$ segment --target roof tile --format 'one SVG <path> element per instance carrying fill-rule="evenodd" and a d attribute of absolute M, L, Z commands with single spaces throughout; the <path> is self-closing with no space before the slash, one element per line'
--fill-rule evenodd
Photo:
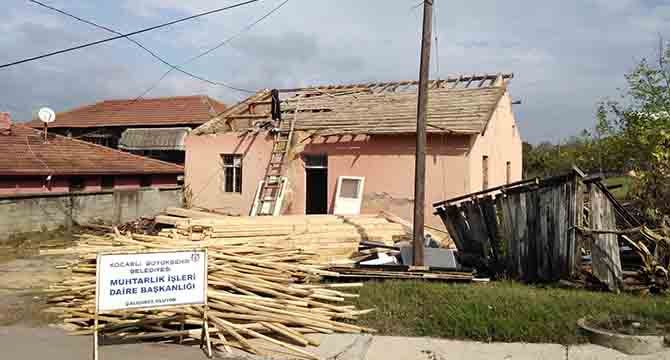
<path fill-rule="evenodd" d="M 69 111 L 58 113 L 54 122 L 48 125 L 52 128 L 81 128 L 111 126 L 184 125 L 188 124 L 199 125 L 206 122 L 220 113 L 226 108 L 224 104 L 206 96 L 182 96 L 148 99 L 107 100 L 90 105 L 83 106 Z M 32 127 L 41 128 L 43 124 L 36 119 L 27 124 Z"/>
<path fill-rule="evenodd" d="M 131 174 L 180 174 L 184 172 L 183 167 L 173 164 L 136 155 L 94 144 L 62 136 L 49 133 L 47 142 L 44 141 L 44 132 L 20 124 L 13 124 L 10 131 L 0 132 L 0 153 L 4 154 L 0 158 L 0 175 L 80 175 Z"/>

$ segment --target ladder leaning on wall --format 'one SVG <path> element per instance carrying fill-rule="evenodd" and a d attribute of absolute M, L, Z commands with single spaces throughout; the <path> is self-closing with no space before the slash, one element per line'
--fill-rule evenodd
<path fill-rule="evenodd" d="M 298 106 L 296 106 L 294 117 L 290 122 L 288 130 L 282 129 L 280 125 L 275 130 L 272 150 L 269 163 L 266 169 L 265 175 L 259 187 L 252 210 L 252 216 L 266 216 L 279 215 L 281 208 L 283 197 L 288 181 L 287 177 L 283 176 L 284 164 L 288 163 L 288 157 L 293 135 L 295 122 L 298 112 Z"/>

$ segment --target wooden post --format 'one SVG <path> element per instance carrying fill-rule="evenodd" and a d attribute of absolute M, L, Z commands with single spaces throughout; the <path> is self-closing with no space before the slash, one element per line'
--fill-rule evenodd
<path fill-rule="evenodd" d="M 96 256 L 96 275 L 95 298 L 95 305 L 94 326 L 94 330 L 93 334 L 94 338 L 93 347 L 93 360 L 98 360 L 99 356 L 98 352 L 99 344 L 99 333 L 98 329 L 99 325 L 99 287 L 98 289 L 99 283 L 99 274 L 97 270 L 100 268 L 100 257 L 98 253 Z"/>
<path fill-rule="evenodd" d="M 208 359 L 213 357 L 211 344 L 211 340 L 209 332 L 208 323 L 208 312 L 209 308 L 206 301 L 203 310 L 203 322 L 201 340 L 201 349 L 205 344 L 207 352 Z"/>
<path fill-rule="evenodd" d="M 428 85 L 432 29 L 432 13 L 434 0 L 424 0 L 423 29 L 418 94 L 416 140 L 415 171 L 414 205 L 413 230 L 413 266 L 424 266 L 424 218 L 425 196 L 426 126 L 426 120 L 428 93 Z"/>

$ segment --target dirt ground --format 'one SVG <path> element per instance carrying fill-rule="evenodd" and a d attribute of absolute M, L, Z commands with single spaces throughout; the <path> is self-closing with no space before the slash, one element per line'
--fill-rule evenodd
<path fill-rule="evenodd" d="M 64 278 L 69 275 L 66 270 L 58 269 L 58 265 L 66 265 L 73 257 L 55 256 L 39 256 L 39 246 L 46 247 L 61 246 L 73 240 L 72 236 L 61 236 L 49 240 L 37 239 L 33 240 L 29 239 L 13 243 L 3 243 L 0 247 L 0 326 L 14 325 L 18 324 L 32 326 L 46 325 L 56 319 L 40 311 L 45 307 L 45 297 L 39 292 L 50 284 Z"/>

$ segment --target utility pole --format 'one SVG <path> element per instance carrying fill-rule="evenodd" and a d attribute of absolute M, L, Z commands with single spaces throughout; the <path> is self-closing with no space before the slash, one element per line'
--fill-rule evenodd
<path fill-rule="evenodd" d="M 413 229 L 413 262 L 415 266 L 424 266 L 424 218 L 425 196 L 426 126 L 428 91 L 432 29 L 433 7 L 434 0 L 424 0 L 423 19 L 423 32 L 421 46 L 421 54 L 418 93 L 416 138 L 415 173 L 414 206 Z"/>

